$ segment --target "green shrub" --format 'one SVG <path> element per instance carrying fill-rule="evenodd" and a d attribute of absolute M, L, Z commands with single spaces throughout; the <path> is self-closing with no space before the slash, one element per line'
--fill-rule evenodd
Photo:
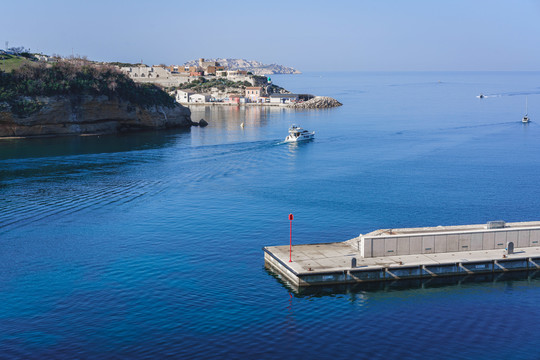
<path fill-rule="evenodd" d="M 38 111 L 43 107 L 42 103 L 36 100 L 22 99 L 17 99 L 10 104 L 11 110 L 14 113 L 18 116 L 22 117 L 27 116 Z"/>

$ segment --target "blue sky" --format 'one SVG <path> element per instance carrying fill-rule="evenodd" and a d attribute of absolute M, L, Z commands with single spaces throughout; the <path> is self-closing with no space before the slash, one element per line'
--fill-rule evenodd
<path fill-rule="evenodd" d="M 76 1 L 51 0 L 45 1 L 5 1 L 0 7 L 0 46 L 25 46 L 35 52 L 84 55 L 93 60 L 175 64 L 198 58 L 224 57 L 249 59 L 291 66 L 303 71 L 357 70 L 362 71 L 433 71 L 446 70 L 469 71 L 483 70 L 522 71 L 540 71 L 540 1 L 460 0 L 444 1 L 436 0 L 321 1 L 315 0 L 303 1 L 173 1 L 165 0 L 143 1 L 116 1 L 112 0 Z"/>

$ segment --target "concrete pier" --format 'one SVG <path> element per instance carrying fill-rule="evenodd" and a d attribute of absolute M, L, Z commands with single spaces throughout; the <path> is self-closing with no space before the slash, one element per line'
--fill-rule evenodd
<path fill-rule="evenodd" d="M 491 222 L 485 225 L 474 225 L 405 229 L 380 230 L 343 242 L 302 245 L 293 245 L 292 250 L 292 262 L 289 262 L 289 245 L 264 247 L 265 265 L 295 286 L 329 285 L 425 278 L 474 274 L 540 270 L 540 246 L 537 241 L 540 236 L 540 222 L 525 222 L 515 223 Z M 373 249 L 377 249 L 375 255 Z"/>

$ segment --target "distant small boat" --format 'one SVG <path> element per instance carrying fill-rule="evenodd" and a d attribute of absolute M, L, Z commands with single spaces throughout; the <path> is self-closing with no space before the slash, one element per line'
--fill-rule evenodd
<path fill-rule="evenodd" d="M 310 132 L 295 125 L 291 125 L 289 129 L 289 135 L 285 138 L 285 142 L 294 142 L 310 140 L 314 138 L 315 132 Z"/>
<path fill-rule="evenodd" d="M 244 128 L 245 125 L 243 121 L 240 125 L 241 128 Z"/>
<path fill-rule="evenodd" d="M 527 113 L 528 113 L 528 108 L 527 104 L 528 106 L 527 95 L 526 98 L 526 111 L 525 115 L 522 119 L 522 123 L 529 123 L 530 120 Z"/>
<path fill-rule="evenodd" d="M 483 94 L 479 94 L 477 97 L 481 99 L 483 99 L 485 96 Z"/>

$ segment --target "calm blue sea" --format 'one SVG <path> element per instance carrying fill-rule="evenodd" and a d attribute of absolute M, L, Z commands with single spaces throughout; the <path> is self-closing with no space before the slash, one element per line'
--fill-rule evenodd
<path fill-rule="evenodd" d="M 294 213 L 293 243 L 342 241 L 379 228 L 389 228 L 483 223 L 491 220 L 524 221 L 540 219 L 540 73 L 313 73 L 273 76 L 272 81 L 292 91 L 333 96 L 345 105 L 339 108 L 315 111 L 250 108 L 193 108 L 193 120 L 206 119 L 211 126 L 183 131 L 169 131 L 103 136 L 0 141 L 0 358 L 29 359 L 60 358 L 115 358 L 148 359 L 170 357 L 186 359 L 540 359 L 540 279 L 534 275 L 432 286 L 428 283 L 374 289 L 350 288 L 297 293 L 264 268 L 262 246 L 288 244 L 289 226 L 287 214 Z M 316 132 L 316 140 L 298 145 L 282 143 L 292 122 Z M 531 124 L 522 125 L 526 95 Z"/>

